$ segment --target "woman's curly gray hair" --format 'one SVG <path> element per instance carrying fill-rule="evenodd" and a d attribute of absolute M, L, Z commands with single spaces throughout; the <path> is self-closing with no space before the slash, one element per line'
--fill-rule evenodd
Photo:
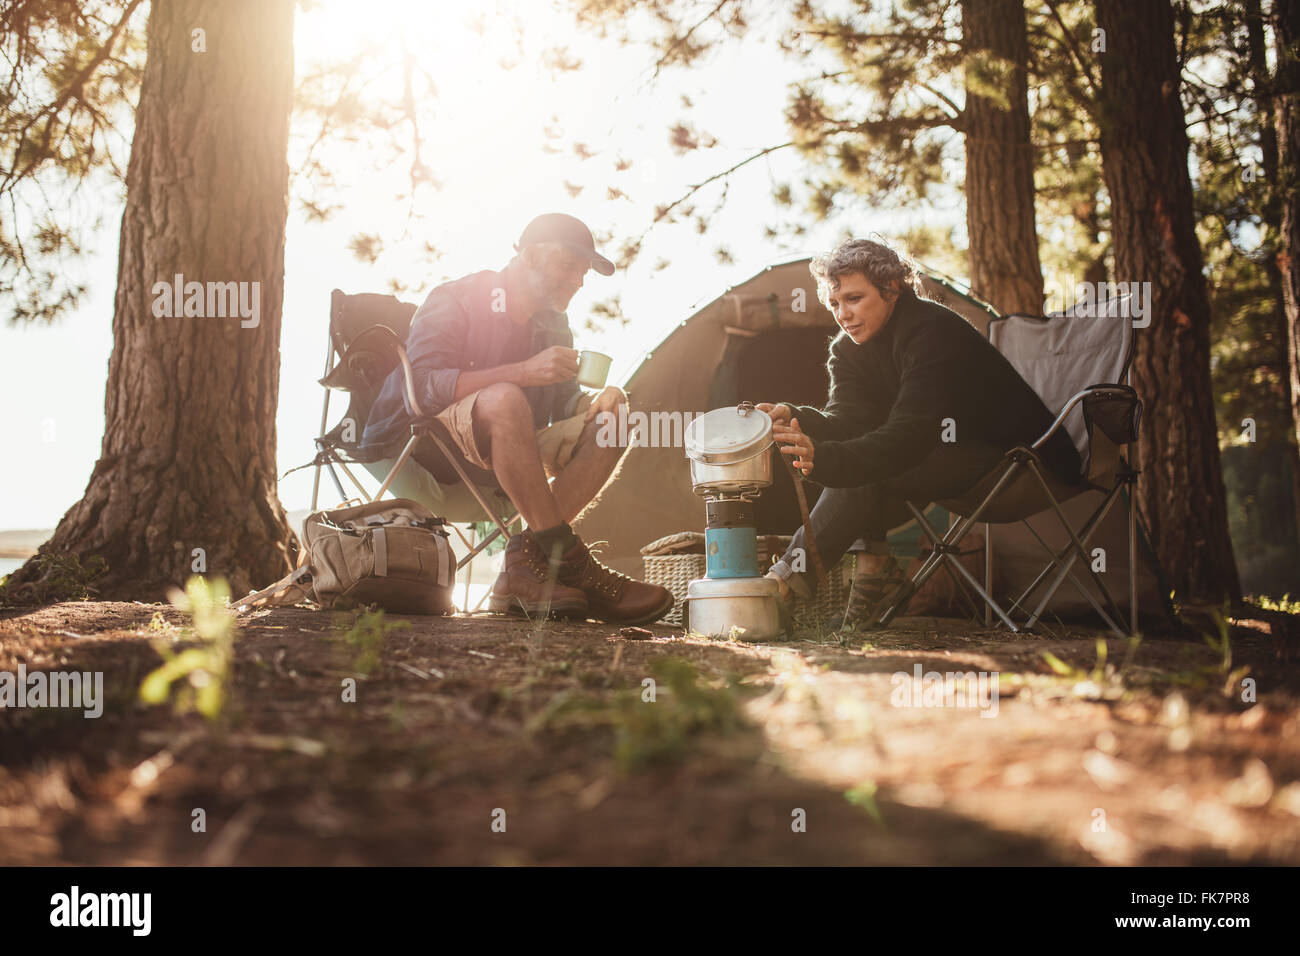
<path fill-rule="evenodd" d="M 890 290 L 889 283 L 897 280 L 899 289 L 908 288 L 916 291 L 916 270 L 910 261 L 882 242 L 864 239 L 849 239 L 840 243 L 829 253 L 815 257 L 810 264 L 810 272 L 817 282 L 819 300 L 826 306 L 829 293 L 838 287 L 841 276 L 853 273 L 861 273 L 880 290 L 881 296 L 887 301 L 892 301 L 899 294 Z"/>

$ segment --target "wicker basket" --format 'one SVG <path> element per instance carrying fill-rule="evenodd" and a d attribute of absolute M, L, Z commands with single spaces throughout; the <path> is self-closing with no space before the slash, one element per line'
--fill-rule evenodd
<path fill-rule="evenodd" d="M 826 580 L 822 582 L 811 602 L 796 597 L 790 610 L 797 627 L 831 627 L 837 629 L 841 624 L 846 611 L 855 568 L 855 559 L 852 553 L 845 555 L 836 567 L 828 569 Z"/>
<path fill-rule="evenodd" d="M 853 554 L 846 554 L 836 568 L 831 569 L 812 602 L 796 598 L 791 609 L 797 627 L 839 627 L 846 611 L 855 567 Z M 691 580 L 705 577 L 706 559 L 704 554 L 676 554 L 672 555 L 643 555 L 644 569 L 643 581 L 668 588 L 676 601 L 673 610 L 662 618 L 662 622 L 675 627 L 684 627 L 683 604 Z M 756 571 L 765 571 L 784 551 L 791 540 L 790 536 L 763 535 L 758 538 L 759 567 Z"/>
<path fill-rule="evenodd" d="M 828 569 L 827 580 L 820 585 L 813 600 L 809 601 L 796 597 L 790 609 L 797 627 L 829 626 L 840 627 L 846 610 L 855 567 L 855 557 L 849 552 L 842 559 L 837 568 Z M 764 573 L 776 559 L 782 556 L 792 541 L 792 535 L 761 535 L 758 539 L 759 564 Z"/>
<path fill-rule="evenodd" d="M 648 583 L 663 586 L 671 592 L 675 600 L 674 608 L 661 621 L 675 627 L 683 627 L 683 603 L 691 580 L 704 577 L 706 568 L 706 559 L 704 554 L 678 554 L 674 555 L 643 556 L 644 568 L 644 580 Z"/>

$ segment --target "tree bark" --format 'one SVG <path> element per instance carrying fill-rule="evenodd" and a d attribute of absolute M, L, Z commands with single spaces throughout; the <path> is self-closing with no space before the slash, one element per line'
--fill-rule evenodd
<path fill-rule="evenodd" d="M 1280 214 L 1276 262 L 1282 294 L 1289 372 L 1289 398 L 1296 441 L 1300 445 L 1300 265 L 1295 261 L 1300 247 L 1300 3 L 1295 0 L 1278 0 L 1274 8 L 1277 64 L 1274 88 L 1274 125 L 1277 148 L 1276 188 L 1273 192 Z M 1300 510 L 1300 496 L 1295 503 Z"/>
<path fill-rule="evenodd" d="M 1173 13 L 1168 1 L 1096 0 L 1097 24 L 1104 31 L 1105 51 L 1100 53 L 1102 83 L 1100 126 L 1104 178 L 1110 198 L 1116 280 L 1151 282 L 1149 326 L 1138 331 L 1132 380 L 1144 403 L 1137 501 L 1157 554 L 1181 601 L 1208 604 L 1240 599 L 1240 585 L 1229 535 L 1209 366 L 1210 314 L 1201 251 L 1196 238 L 1184 111 L 1179 97 L 1180 73 L 1175 51 Z"/>
<path fill-rule="evenodd" d="M 1247 52 L 1249 69 L 1259 117 L 1264 199 L 1261 212 L 1266 239 L 1274 248 L 1264 264 L 1274 302 L 1273 316 L 1275 340 L 1280 346 L 1279 364 L 1286 366 L 1282 371 L 1283 398 L 1292 416 L 1292 423 L 1296 430 L 1294 440 L 1286 442 L 1286 458 L 1291 474 L 1291 494 L 1296 509 L 1300 514 L 1300 406 L 1297 394 L 1297 370 L 1282 275 L 1281 264 L 1287 251 L 1282 222 L 1282 205 L 1284 187 L 1279 178 L 1280 151 L 1277 132 L 1278 122 L 1276 115 L 1281 105 L 1275 90 L 1284 67 L 1285 53 L 1273 27 L 1278 56 L 1278 76 L 1269 76 L 1264 14 L 1259 0 L 1246 0 L 1243 11 L 1247 32 Z M 1282 0 L 1274 6 L 1296 8 L 1296 0 Z M 1300 537 L 1300 520 L 1293 531 Z M 1289 107 L 1294 110 L 1294 98 Z"/>
<path fill-rule="evenodd" d="M 69 510 L 39 554 L 103 557 L 109 569 L 98 585 L 101 597 L 156 600 L 204 564 L 208 575 L 226 577 L 235 595 L 266 584 L 288 571 L 294 538 L 277 495 L 275 418 L 278 396 L 279 351 L 288 178 L 287 147 L 293 72 L 293 0 L 170 0 L 152 3 L 148 24 L 148 50 L 127 177 L 127 199 L 122 223 L 102 450 L 83 498 Z M 261 298 L 258 325 L 245 328 L 240 316 L 211 317 L 209 296 L 202 296 L 205 317 L 155 317 L 156 282 L 172 283 L 178 274 L 188 282 L 255 282 Z M 35 558 L 16 573 L 11 584 L 20 586 L 36 576 Z M 201 28 L 206 52 L 192 50 Z"/>
<path fill-rule="evenodd" d="M 966 56 L 966 98 L 963 114 L 965 135 L 967 218 L 972 290 L 1004 312 L 1042 313 L 1044 293 L 1036 229 L 1033 165 L 1027 97 L 1028 44 L 1023 0 L 962 0 L 963 45 Z M 990 74 L 999 77 L 996 97 L 974 92 L 989 82 Z M 981 65 L 998 64 L 992 71 Z"/>

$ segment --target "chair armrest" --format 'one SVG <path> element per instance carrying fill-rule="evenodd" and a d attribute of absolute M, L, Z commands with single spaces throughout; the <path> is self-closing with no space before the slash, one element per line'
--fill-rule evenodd
<path fill-rule="evenodd" d="M 1109 414 L 1100 417 L 1097 422 L 1110 439 L 1120 445 L 1135 440 L 1142 403 L 1137 398 L 1136 393 L 1130 386 L 1114 384 L 1098 384 L 1086 387 L 1071 397 L 1046 432 L 1031 445 L 1034 450 L 1039 450 L 1063 424 L 1070 412 L 1080 403 L 1084 404 L 1085 421 L 1091 424 L 1089 409 L 1099 407 L 1101 402 L 1122 402 L 1125 406 L 1125 414 L 1131 418 L 1131 438 L 1117 439 L 1112 431 L 1119 434 L 1125 430 L 1116 427 Z"/>
<path fill-rule="evenodd" d="M 1115 445 L 1128 444 L 1137 441 L 1142 408 L 1142 403 L 1133 389 L 1127 386 L 1112 386 L 1106 389 L 1097 391 L 1086 396 L 1083 402 L 1085 421 L 1089 431 L 1096 425 Z"/>
<path fill-rule="evenodd" d="M 398 356 L 401 364 L 407 400 L 416 418 L 424 418 L 424 413 L 422 407 L 417 399 L 414 384 L 413 370 L 404 345 L 398 345 Z"/>

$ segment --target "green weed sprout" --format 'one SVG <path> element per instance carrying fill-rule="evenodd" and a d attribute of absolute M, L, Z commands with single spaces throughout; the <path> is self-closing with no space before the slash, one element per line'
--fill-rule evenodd
<path fill-rule="evenodd" d="M 192 626 L 181 630 L 180 640 L 199 640 L 200 646 L 174 653 L 166 641 L 155 642 L 154 647 L 164 659 L 164 663 L 144 677 L 139 689 L 139 698 L 148 705 L 160 704 L 172 696 L 173 686 L 179 684 L 175 702 L 176 712 L 184 714 L 196 709 L 207 720 L 217 720 L 225 702 L 225 685 L 233 655 L 237 625 L 229 606 L 230 591 L 224 579 L 208 580 L 195 574 L 187 581 L 185 593 L 173 588 L 168 595 L 172 605 L 191 616 Z"/>

